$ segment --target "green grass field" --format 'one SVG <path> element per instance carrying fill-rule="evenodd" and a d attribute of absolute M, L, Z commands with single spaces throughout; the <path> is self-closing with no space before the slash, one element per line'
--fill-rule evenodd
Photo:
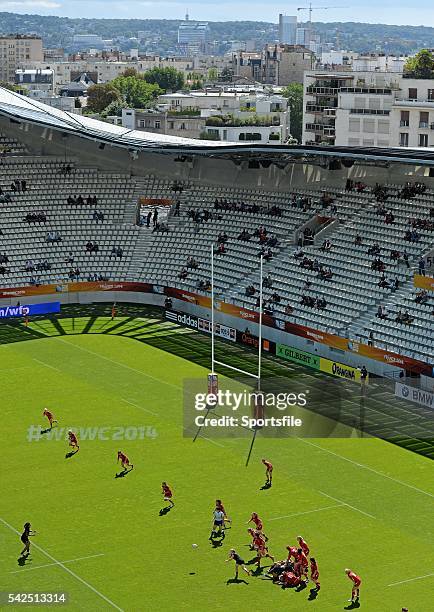
<path fill-rule="evenodd" d="M 117 323 L 100 316 L 90 329 L 87 317 L 62 322 L 65 333 L 54 336 L 58 322 L 41 321 L 17 333 L 16 342 L 0 345 L 0 393 L 2 409 L 1 445 L 3 460 L 0 520 L 0 591 L 17 592 L 66 591 L 69 595 L 67 610 L 93 612 L 117 609 L 128 611 L 228 610 L 232 612 L 280 610 L 323 612 L 346 609 L 351 586 L 343 570 L 348 566 L 363 577 L 360 608 L 370 612 L 399 612 L 404 605 L 412 612 L 434 611 L 433 464 L 430 460 L 378 439 L 266 439 L 258 435 L 249 467 L 245 467 L 248 439 L 191 440 L 182 437 L 182 385 L 185 378 L 205 378 L 209 369 L 187 360 L 190 332 L 153 319 L 129 322 L 121 337 L 116 334 Z M 232 546 L 246 559 L 250 559 L 246 522 L 254 510 L 263 518 L 271 554 L 281 560 L 299 533 L 305 537 L 319 563 L 322 588 L 316 600 L 309 600 L 309 591 L 282 590 L 260 575 L 246 578 L 246 583 L 226 583 L 234 574 L 233 564 L 223 563 Z M 27 439 L 46 424 L 41 413 L 48 405 L 59 419 L 60 427 L 103 428 L 105 439 L 82 438 L 79 454 L 65 460 L 68 447 L 63 434 L 57 439 Z M 222 498 L 233 522 L 221 547 L 213 548 L 208 541 L 214 499 Z M 24 566 L 17 562 L 22 545 L 17 534 L 27 520 L 38 533 L 33 539 L 32 555 Z M 122 448 L 136 466 L 127 477 L 115 479 L 117 449 Z M 182 336 L 186 344 L 184 358 L 151 345 L 154 338 L 168 343 Z M 167 480 L 174 490 L 175 508 L 162 517 L 161 481 Z M 273 487 L 263 492 L 263 455 L 274 461 L 275 471 Z M 33 331 L 41 338 L 22 342 Z M 146 337 L 148 342 L 133 342 Z"/>

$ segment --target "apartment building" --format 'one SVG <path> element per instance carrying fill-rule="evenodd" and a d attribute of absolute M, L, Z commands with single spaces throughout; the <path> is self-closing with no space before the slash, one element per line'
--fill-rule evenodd
<path fill-rule="evenodd" d="M 394 101 L 390 118 L 391 146 L 414 147 L 434 147 L 434 79 L 415 79 L 403 77 L 401 81 L 399 95 Z"/>
<path fill-rule="evenodd" d="M 49 69 L 18 69 L 15 73 L 15 84 L 29 91 L 44 91 L 52 94 L 54 91 L 54 84 L 53 71 Z"/>
<path fill-rule="evenodd" d="M 250 53 L 239 51 L 232 54 L 232 65 L 235 76 L 250 78 L 265 84 L 271 84 L 279 86 L 284 86 L 294 82 L 302 83 L 304 72 L 313 68 L 314 54 L 308 49 L 299 45 L 292 45 L 276 44 L 274 45 L 266 45 L 262 52 L 256 53 Z"/>
<path fill-rule="evenodd" d="M 410 79 L 399 72 L 333 72 L 310 72 L 305 74 L 304 93 L 303 143 L 348 146 L 409 147 L 434 147 L 434 79 Z"/>
<path fill-rule="evenodd" d="M 16 34 L 18 35 L 0 36 L 0 81 L 14 83 L 16 70 L 25 67 L 27 62 L 35 61 L 38 62 L 43 62 L 43 57 L 42 39 L 35 36 Z"/>

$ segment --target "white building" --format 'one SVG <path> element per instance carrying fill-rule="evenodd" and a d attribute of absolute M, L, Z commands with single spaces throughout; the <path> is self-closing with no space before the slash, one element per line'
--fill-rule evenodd
<path fill-rule="evenodd" d="M 15 84 L 29 91 L 36 90 L 41 91 L 45 91 L 52 94 L 54 91 L 54 74 L 52 69 L 18 69 L 15 73 Z"/>
<path fill-rule="evenodd" d="M 412 79 L 396 72 L 356 72 L 313 72 L 305 74 L 304 97 L 303 144 L 325 144 L 342 146 L 415 147 L 434 147 L 434 79 Z"/>

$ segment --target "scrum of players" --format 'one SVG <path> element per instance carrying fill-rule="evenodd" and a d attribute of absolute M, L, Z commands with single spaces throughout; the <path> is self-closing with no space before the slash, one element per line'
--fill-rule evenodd
<path fill-rule="evenodd" d="M 258 574 L 261 567 L 261 560 L 268 558 L 273 564 L 268 568 L 267 575 L 274 583 L 279 585 L 283 588 L 306 587 L 310 582 L 314 585 L 311 589 L 311 593 L 318 594 L 321 588 L 318 565 L 315 557 L 310 555 L 310 547 L 302 536 L 297 536 L 297 544 L 286 546 L 287 554 L 285 559 L 278 561 L 269 553 L 268 544 L 269 539 L 264 532 L 262 519 L 253 511 L 247 523 L 255 525 L 246 529 L 250 537 L 249 549 L 256 555 L 248 564 L 255 564 Z M 220 538 L 220 543 L 225 539 L 226 524 L 232 522 L 228 515 L 221 499 L 217 499 L 213 513 L 213 523 L 209 539 L 213 544 Z M 352 603 L 358 603 L 360 596 L 361 578 L 353 571 L 347 568 L 345 573 L 352 584 L 351 597 L 348 601 Z M 226 562 L 233 560 L 235 564 L 235 580 L 238 580 L 238 573 L 240 566 L 249 576 L 253 573 L 247 568 L 244 559 L 232 548 L 229 552 L 229 556 Z M 30 523 L 26 523 L 20 539 L 25 546 L 21 554 L 27 557 L 30 553 L 30 543 L 29 536 L 37 534 L 30 529 Z M 121 463 L 122 471 L 119 475 L 124 475 L 133 469 L 133 465 L 125 453 L 118 451 L 116 461 Z M 164 480 L 162 486 L 162 493 L 164 502 L 168 502 L 167 510 L 174 507 L 173 490 Z M 272 484 L 273 468 L 272 462 L 262 458 L 261 463 L 265 466 L 265 485 L 270 488 Z M 72 455 L 78 452 L 80 447 L 77 436 L 73 431 L 68 430 L 68 440 Z M 50 431 L 57 422 L 52 412 L 45 408 L 43 414 L 49 421 Z"/>

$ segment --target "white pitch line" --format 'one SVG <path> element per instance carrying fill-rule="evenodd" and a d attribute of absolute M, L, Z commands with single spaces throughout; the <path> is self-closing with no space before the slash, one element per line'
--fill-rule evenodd
<path fill-rule="evenodd" d="M 295 517 L 308 514 L 311 513 L 319 512 L 325 510 L 346 506 L 346 504 L 342 503 L 338 503 L 340 504 L 337 504 L 308 511 L 301 512 L 278 517 L 273 517 L 275 518 L 268 519 L 269 521 L 278 520 L 282 519 Z"/>
<path fill-rule="evenodd" d="M 434 576 L 434 572 L 430 574 L 421 576 L 405 580 L 398 582 L 392 583 L 386 586 L 390 587 L 406 583 Z"/>
<path fill-rule="evenodd" d="M 205 436 L 200 436 L 198 437 L 208 441 L 209 442 L 220 447 L 225 448 L 225 445 L 221 444 L 222 443 L 217 442 L 214 440 Z"/>
<path fill-rule="evenodd" d="M 375 519 L 376 517 L 349 504 L 341 500 L 321 491 L 319 491 L 319 493 L 341 504 L 350 508 L 355 511 L 360 513 L 370 518 Z"/>
<path fill-rule="evenodd" d="M 30 571 L 58 565 L 60 564 L 60 562 L 52 563 L 36 566 L 27 567 L 24 569 L 11 571 L 12 574 L 17 573 L 21 573 L 24 571 Z M 104 556 L 104 552 L 99 554 L 96 554 L 73 559 L 67 560 L 61 562 L 63 564 L 75 562 L 88 559 Z"/>
<path fill-rule="evenodd" d="M 94 587 L 65 565 L 59 561 L 37 544 L 32 543 L 32 546 L 41 552 L 55 563 L 64 569 L 68 573 L 85 586 L 114 608 L 120 612 L 124 612 L 124 610 L 117 605 Z M 18 535 L 21 533 L 18 531 L 11 525 L 6 521 L 0 517 L 0 522 L 1 522 L 12 531 Z"/>
<path fill-rule="evenodd" d="M 154 416 L 159 416 L 158 414 L 148 409 L 129 400 L 122 398 L 121 399 L 122 401 L 140 409 Z"/>
<path fill-rule="evenodd" d="M 320 450 L 350 463 L 356 466 L 367 470 L 377 475 L 392 481 L 405 487 L 409 488 L 427 496 L 434 498 L 434 494 L 428 492 L 417 487 L 400 480 L 387 475 L 387 474 L 378 471 L 370 467 L 352 460 L 339 454 L 322 447 L 307 440 L 303 438 L 297 438 L 298 440 L 310 445 Z"/>
<path fill-rule="evenodd" d="M 61 370 L 51 365 L 46 363 L 39 359 L 35 358 L 33 358 L 33 360 L 39 363 L 45 367 L 47 367 L 54 370 L 58 372 L 61 372 Z"/>
<path fill-rule="evenodd" d="M 108 361 L 121 367 L 125 368 L 158 382 L 177 389 L 182 389 L 182 387 L 178 385 L 173 384 L 151 375 L 143 371 L 139 370 L 121 362 L 114 360 L 94 351 L 64 340 L 60 338 L 56 337 L 56 340 L 70 346 L 96 356 L 104 360 Z"/>

